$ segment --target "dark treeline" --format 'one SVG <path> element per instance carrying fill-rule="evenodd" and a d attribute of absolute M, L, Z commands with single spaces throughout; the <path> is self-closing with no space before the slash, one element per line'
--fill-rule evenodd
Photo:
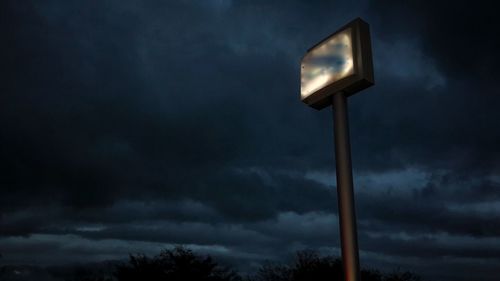
<path fill-rule="evenodd" d="M 198 255 L 183 247 L 178 247 L 171 250 L 164 250 L 159 255 L 152 257 L 140 254 L 136 255 L 130 255 L 128 262 L 101 264 L 84 268 L 78 267 L 71 270 L 56 268 L 48 269 L 49 274 L 54 278 L 49 280 L 89 281 L 228 281 L 343 281 L 342 264 L 340 259 L 330 256 L 321 256 L 316 252 L 308 250 L 298 252 L 292 262 L 287 264 L 268 263 L 260 267 L 256 273 L 250 276 L 243 276 L 229 267 L 218 264 L 212 257 Z M 383 273 L 377 270 L 365 270 L 361 274 L 361 281 L 420 281 L 419 277 L 413 273 L 400 271 L 389 273 Z M 0 266 L 0 281 L 16 281 L 33 280 L 26 275 L 24 279 L 18 274 L 12 272 L 18 272 L 22 269 L 11 270 L 6 266 Z M 38 272 L 38 281 L 40 276 Z"/>

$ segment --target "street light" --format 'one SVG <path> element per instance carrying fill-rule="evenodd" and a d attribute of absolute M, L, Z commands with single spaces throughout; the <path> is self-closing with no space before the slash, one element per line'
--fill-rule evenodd
<path fill-rule="evenodd" d="M 333 104 L 337 185 L 338 202 L 342 257 L 345 277 L 345 281 L 359 281 L 360 277 L 358 248 L 351 161 L 347 105 L 347 97 L 364 89 L 374 84 L 371 44 L 368 24 L 359 18 L 357 18 L 309 49 L 303 58 L 301 64 L 301 100 L 310 106 L 319 110 Z"/>

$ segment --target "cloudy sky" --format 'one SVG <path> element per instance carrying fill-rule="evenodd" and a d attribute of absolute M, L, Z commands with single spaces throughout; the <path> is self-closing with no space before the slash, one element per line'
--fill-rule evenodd
<path fill-rule="evenodd" d="M 46 265 L 125 258 L 130 251 L 157 254 L 161 249 L 184 243 L 198 252 L 212 254 L 248 272 L 265 260 L 287 261 L 295 250 L 310 248 L 339 256 L 339 243 L 331 108 L 317 111 L 300 102 L 300 59 L 309 47 L 358 15 L 368 22 L 371 28 L 376 85 L 349 98 L 352 151 L 362 266 L 391 270 L 398 267 L 415 271 L 429 280 L 497 280 L 500 261 L 500 95 L 498 88 L 500 45 L 497 9 L 477 1 L 464 3 L 458 1 L 425 3 L 418 1 L 194 0 L 18 1 L 0 1 L 0 243 L 1 263 Z"/>

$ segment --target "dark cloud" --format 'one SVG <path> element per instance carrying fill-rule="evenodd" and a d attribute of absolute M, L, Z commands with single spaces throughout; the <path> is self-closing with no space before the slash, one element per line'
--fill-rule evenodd
<path fill-rule="evenodd" d="M 373 7 L 378 13 L 378 23 L 386 30 L 394 31 L 402 36 L 407 36 L 411 34 L 415 34 L 422 39 L 422 51 L 436 58 L 436 62 L 447 74 L 460 79 L 472 79 L 487 83 L 491 83 L 498 72 L 497 65 L 499 58 L 497 50 L 500 42 L 497 36 L 493 35 L 496 28 L 493 22 L 497 16 L 492 3 L 485 1 L 478 1 L 473 4 L 466 1 L 456 1 L 451 5 L 445 1 L 436 1 L 431 8 L 416 1 L 401 3 L 397 1 L 384 2 L 386 3 L 375 2 L 371 3 Z M 385 33 L 381 33 L 381 36 L 391 36 Z"/>

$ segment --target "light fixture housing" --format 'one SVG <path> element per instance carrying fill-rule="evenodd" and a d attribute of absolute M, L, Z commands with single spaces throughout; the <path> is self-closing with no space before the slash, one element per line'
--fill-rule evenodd
<path fill-rule="evenodd" d="M 332 104 L 332 95 L 339 92 L 343 92 L 348 96 L 364 89 L 374 84 L 373 66 L 372 59 L 371 43 L 369 31 L 369 25 L 361 19 L 357 18 L 335 32 L 309 49 L 302 59 L 301 64 L 301 100 L 305 103 L 314 108 L 319 110 L 327 106 Z"/>

